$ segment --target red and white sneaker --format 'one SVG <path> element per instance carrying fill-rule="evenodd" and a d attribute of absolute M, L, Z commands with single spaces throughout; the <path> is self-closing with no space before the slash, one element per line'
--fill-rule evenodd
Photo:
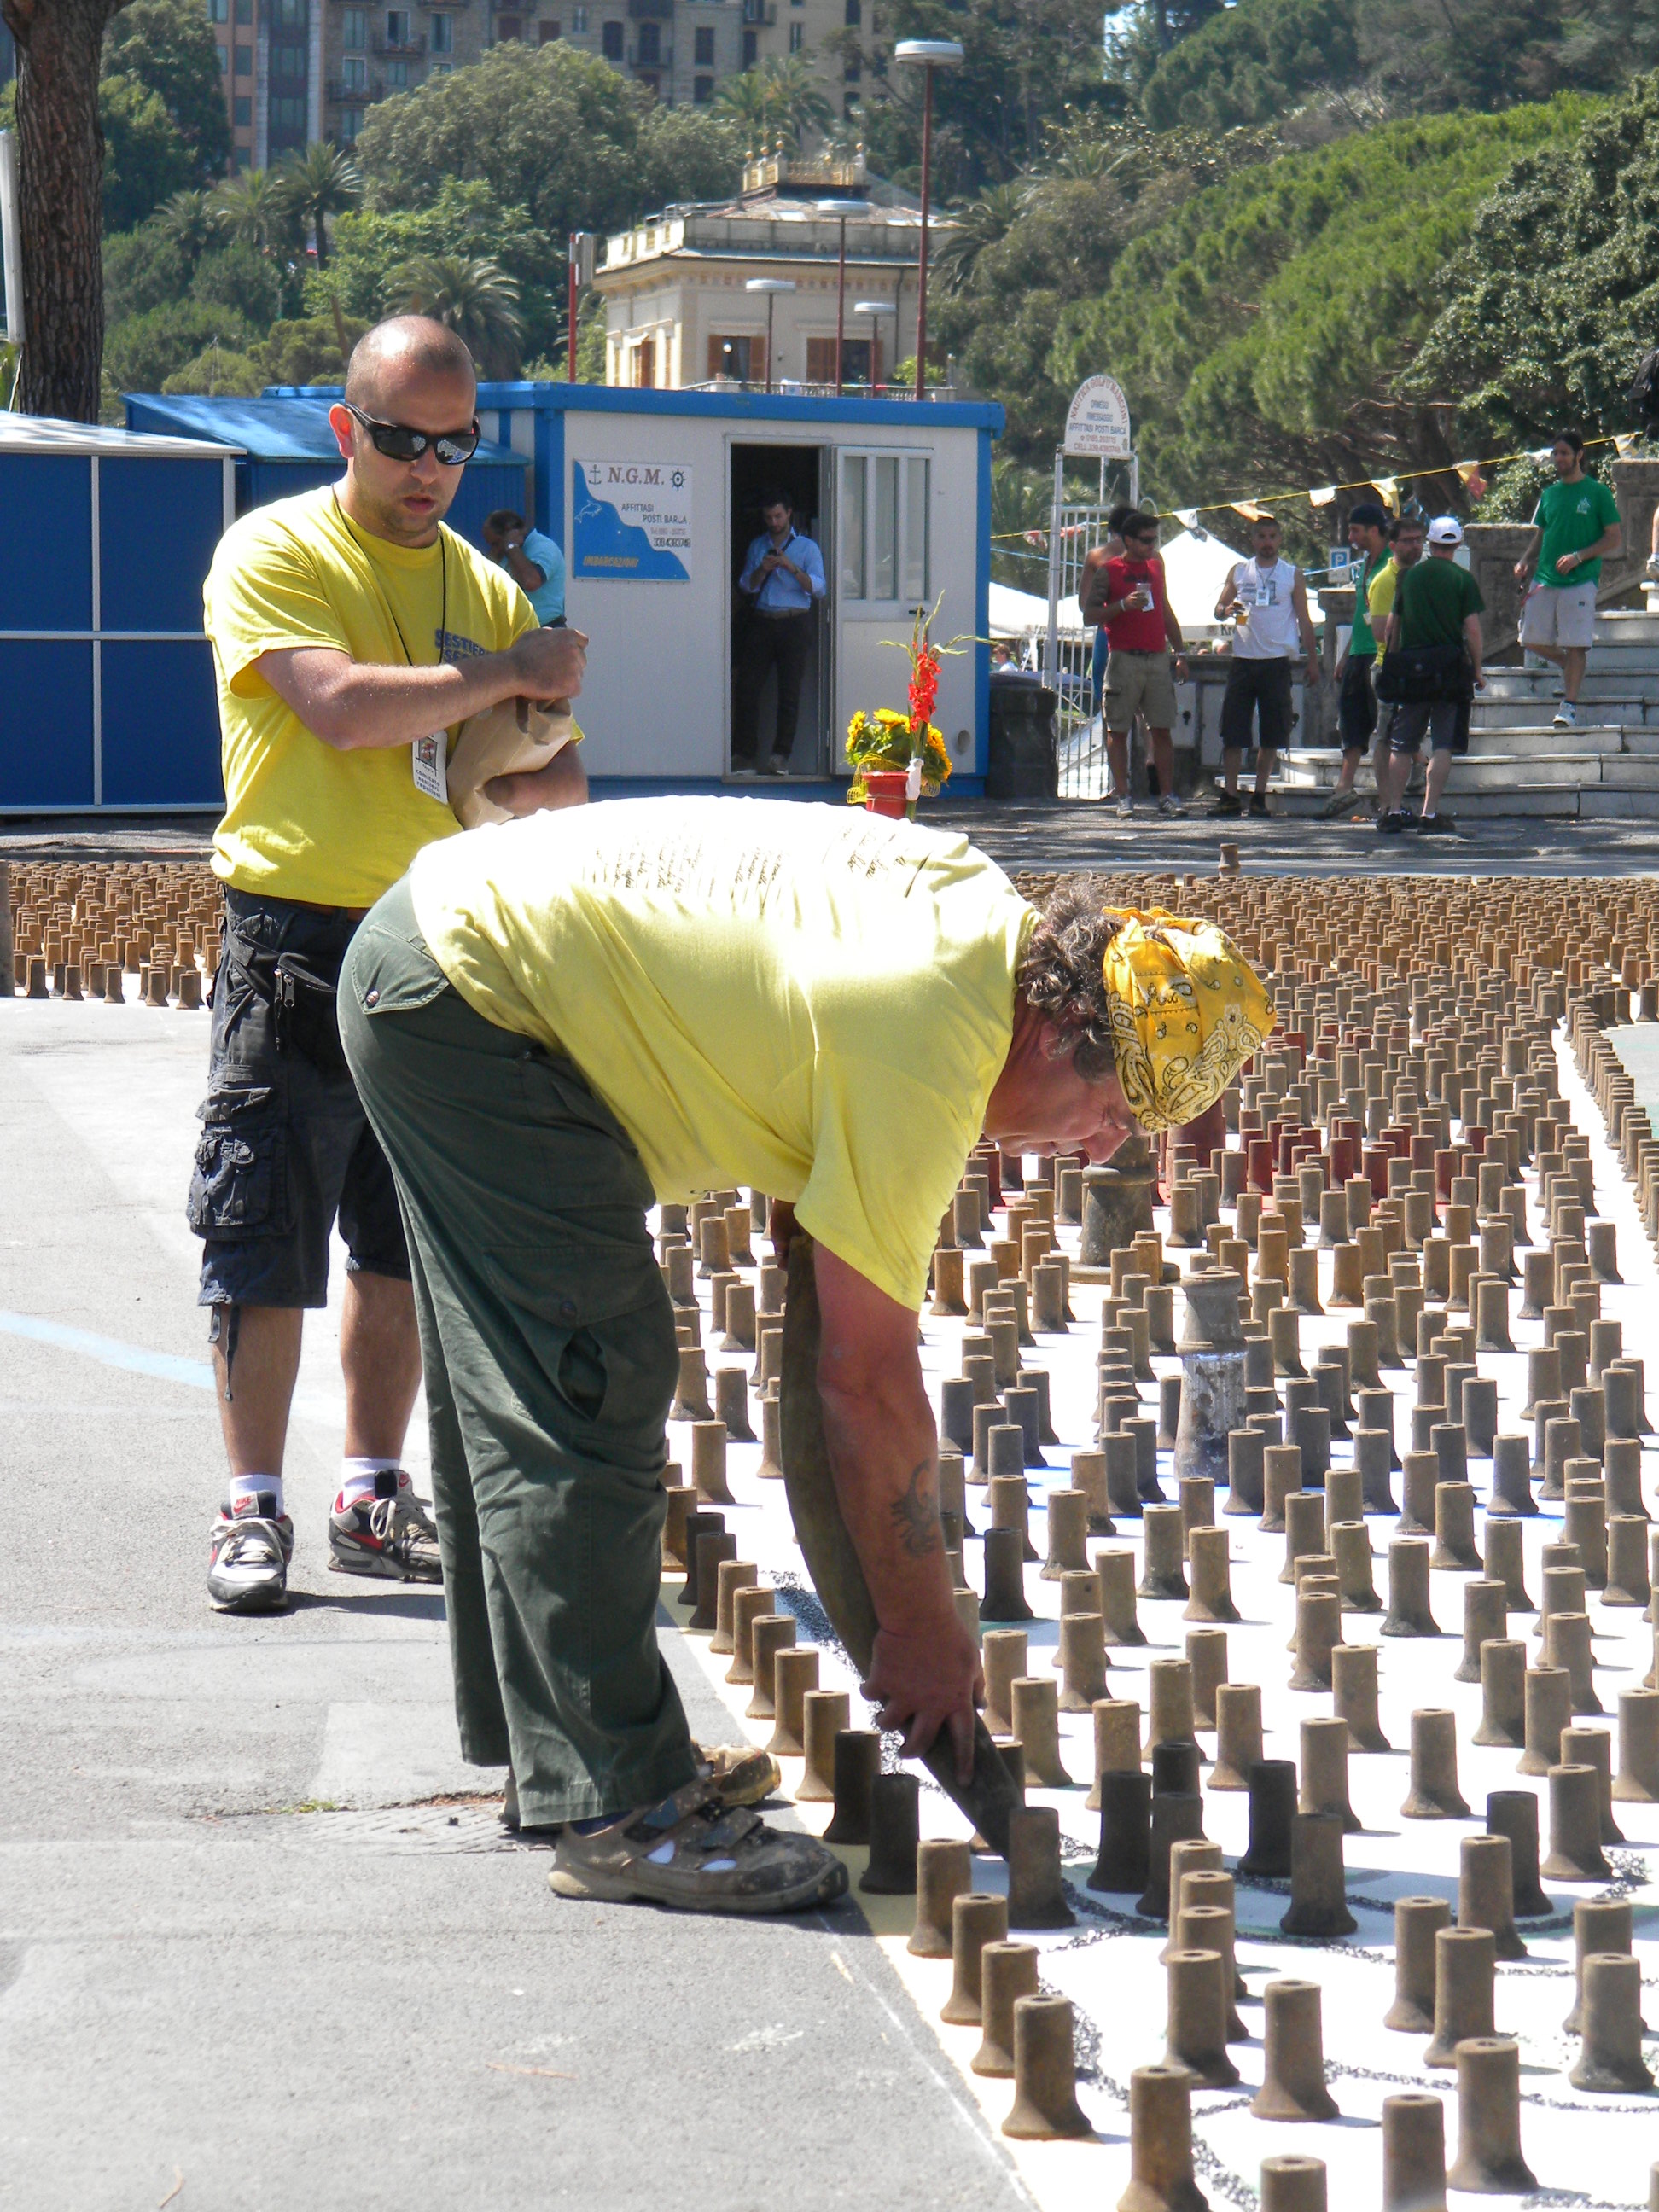
<path fill-rule="evenodd" d="M 442 1579 L 437 1528 L 425 1504 L 415 1494 L 410 1475 L 402 1469 L 387 1469 L 376 1475 L 374 1495 L 363 1495 L 349 1505 L 337 1494 L 329 1524 L 330 1565 L 332 1571 L 406 1581 L 436 1583 Z"/>
<path fill-rule="evenodd" d="M 212 1528 L 208 1589 L 212 1605 L 221 1611 L 252 1613 L 282 1610 L 287 1606 L 286 1573 L 294 1547 L 293 1523 L 288 1514 L 275 1512 L 275 1492 L 255 1492 L 222 1504 Z"/>

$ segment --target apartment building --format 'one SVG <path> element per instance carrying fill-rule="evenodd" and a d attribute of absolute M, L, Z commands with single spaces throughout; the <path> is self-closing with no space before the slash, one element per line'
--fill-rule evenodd
<path fill-rule="evenodd" d="M 492 46 L 507 40 L 543 46 L 562 40 L 605 61 L 667 104 L 709 104 L 725 80 L 770 58 L 801 53 L 817 57 L 825 90 L 837 112 L 846 112 L 860 97 L 869 61 L 863 42 L 872 0 L 406 0 L 404 6 L 363 5 L 361 0 L 204 0 L 216 39 L 232 132 L 233 168 L 264 167 L 319 138 L 349 147 L 374 102 L 477 60 Z"/>
<path fill-rule="evenodd" d="M 708 104 L 725 80 L 770 58 L 804 53 L 817 58 L 825 91 L 838 114 L 859 99 L 869 60 L 864 45 L 869 0 L 602 0 L 580 7 L 561 6 L 561 0 L 543 0 L 546 14 L 497 14 L 497 36 L 524 36 L 543 45 L 560 37 L 606 60 L 641 83 L 667 104 Z"/>
<path fill-rule="evenodd" d="M 847 387 L 884 383 L 895 362 L 915 353 L 920 210 L 915 202 L 866 173 L 861 155 L 848 162 L 791 156 L 749 164 L 740 198 L 726 204 L 673 209 L 609 240 L 594 281 L 607 307 L 607 384 L 680 389 L 713 384 L 834 387 L 838 307 L 842 328 L 842 375 Z M 840 269 L 841 222 L 817 204 L 826 198 L 847 203 L 845 278 Z M 769 295 L 747 289 L 752 279 L 783 280 L 791 289 Z M 949 230 L 949 222 L 933 219 L 930 238 Z"/>

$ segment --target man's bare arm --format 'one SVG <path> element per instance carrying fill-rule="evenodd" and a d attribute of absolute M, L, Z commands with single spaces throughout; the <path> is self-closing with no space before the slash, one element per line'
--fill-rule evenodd
<path fill-rule="evenodd" d="M 311 732 L 335 750 L 393 748 L 453 725 L 508 697 L 572 698 L 580 691 L 587 639 L 577 630 L 561 628 L 529 630 L 504 652 L 477 656 L 461 664 L 411 667 L 356 662 L 343 650 L 311 647 L 275 651 L 261 655 L 253 665 Z"/>
<path fill-rule="evenodd" d="M 866 1692 L 880 1703 L 880 1724 L 906 1731 L 905 1754 L 920 1755 L 946 1727 L 955 1747 L 958 1774 L 964 1781 L 972 1771 L 975 1704 L 983 1686 L 976 1649 L 957 1617 L 938 1515 L 935 1430 L 917 1356 L 917 1318 L 819 1243 L 813 1253 L 823 1322 L 818 1382 L 830 1466 L 842 1511 L 865 1571 L 879 1626 Z"/>
<path fill-rule="evenodd" d="M 483 787 L 485 797 L 518 816 L 586 804 L 588 795 L 587 782 L 578 745 L 567 744 L 543 769 L 499 776 L 489 781 Z"/>

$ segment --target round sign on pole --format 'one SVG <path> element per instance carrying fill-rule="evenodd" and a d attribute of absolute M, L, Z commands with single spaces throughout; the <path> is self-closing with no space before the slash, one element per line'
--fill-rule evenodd
<path fill-rule="evenodd" d="M 1131 423 L 1127 398 L 1116 380 L 1104 374 L 1089 377 L 1077 389 L 1068 408 L 1063 445 L 1067 454 L 1127 458 L 1132 453 Z"/>

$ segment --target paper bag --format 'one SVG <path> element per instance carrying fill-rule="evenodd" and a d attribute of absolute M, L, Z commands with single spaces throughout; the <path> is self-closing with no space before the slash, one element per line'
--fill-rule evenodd
<path fill-rule="evenodd" d="M 485 796 L 483 787 L 495 776 L 537 770 L 545 767 L 573 737 L 573 722 L 568 699 L 537 702 L 520 697 L 504 701 L 472 716 L 462 725 L 447 769 L 447 792 L 452 810 L 465 829 L 513 819 L 512 816 Z"/>

